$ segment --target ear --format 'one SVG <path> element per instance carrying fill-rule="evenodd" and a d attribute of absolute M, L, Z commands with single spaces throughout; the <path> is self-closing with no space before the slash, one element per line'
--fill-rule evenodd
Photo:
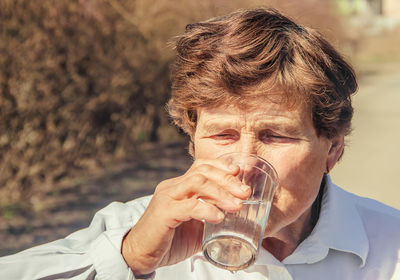
<path fill-rule="evenodd" d="M 344 135 L 341 134 L 330 140 L 330 146 L 327 157 L 326 164 L 327 169 L 326 171 L 328 174 L 330 170 L 332 170 L 335 165 L 342 155 L 344 150 Z"/>

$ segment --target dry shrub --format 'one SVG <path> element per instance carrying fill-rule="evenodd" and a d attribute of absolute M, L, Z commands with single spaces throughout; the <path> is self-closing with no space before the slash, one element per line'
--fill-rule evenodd
<path fill-rule="evenodd" d="M 168 70 L 165 61 L 159 61 L 153 46 L 134 25 L 124 20 L 105 1 L 97 4 L 93 1 L 46 0 L 40 1 L 20 0 L 2 2 L 0 10 L 3 29 L 0 41 L 1 58 L 0 135 L 0 147 L 1 161 L 0 166 L 1 204 L 12 203 L 21 200 L 29 204 L 31 198 L 51 189 L 65 177 L 96 169 L 107 159 L 125 155 L 133 152 L 138 135 L 132 134 L 133 128 L 138 126 L 137 117 L 144 116 L 148 119 L 137 133 L 150 134 L 152 114 L 156 109 L 156 102 L 160 103 L 166 99 L 168 83 Z M 151 84 L 152 80 L 157 80 L 158 86 Z"/>

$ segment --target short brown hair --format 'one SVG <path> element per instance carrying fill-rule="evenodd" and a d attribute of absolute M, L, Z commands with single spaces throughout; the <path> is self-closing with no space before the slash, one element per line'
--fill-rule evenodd
<path fill-rule="evenodd" d="M 357 83 L 353 69 L 332 46 L 315 30 L 300 26 L 274 9 L 256 9 L 254 10 L 241 10 L 225 16 L 198 23 L 187 25 L 185 33 L 179 37 L 176 44 L 177 56 L 172 69 L 172 96 L 168 104 L 169 113 L 175 123 L 192 137 L 195 130 L 197 118 L 196 111 L 202 107 L 219 106 L 225 104 L 238 104 L 257 96 L 267 97 L 270 87 L 279 87 L 284 94 L 287 104 L 305 103 L 311 110 L 313 123 L 318 135 L 332 138 L 340 134 L 346 135 L 350 132 L 353 110 L 350 97 L 357 89 Z"/>

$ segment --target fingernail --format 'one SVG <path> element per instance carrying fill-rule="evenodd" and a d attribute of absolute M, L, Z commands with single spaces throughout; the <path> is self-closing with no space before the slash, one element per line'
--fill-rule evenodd
<path fill-rule="evenodd" d="M 247 192 L 250 188 L 249 186 L 245 185 L 242 184 L 240 187 L 243 192 Z"/>
<path fill-rule="evenodd" d="M 223 220 L 225 215 L 221 212 L 219 212 L 217 216 L 218 220 Z"/>

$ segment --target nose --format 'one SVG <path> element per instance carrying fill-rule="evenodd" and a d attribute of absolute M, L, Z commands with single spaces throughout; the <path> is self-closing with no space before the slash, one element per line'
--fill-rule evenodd
<path fill-rule="evenodd" d="M 236 151 L 237 152 L 241 152 L 249 154 L 257 154 L 257 148 L 256 150 L 257 140 L 256 135 L 253 133 L 245 132 L 241 134 L 240 139 L 237 144 Z"/>

